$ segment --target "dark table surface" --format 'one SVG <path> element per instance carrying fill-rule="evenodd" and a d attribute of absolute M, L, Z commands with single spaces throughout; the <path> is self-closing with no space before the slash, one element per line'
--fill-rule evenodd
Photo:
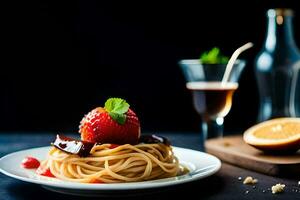
<path fill-rule="evenodd" d="M 154 190 L 149 193 L 140 193 L 136 196 L 121 196 L 120 199 L 170 199 L 173 197 L 180 197 L 200 199 L 276 199 L 300 199 L 300 186 L 297 185 L 300 178 L 300 174 L 295 174 L 294 179 L 281 178 L 268 176 L 224 163 L 222 163 L 221 169 L 215 174 L 204 179 L 188 183 Z M 35 184 L 27 183 L 8 177 L 0 173 L 0 200 L 39 199 L 37 200 L 56 199 L 72 200 L 83 199 L 101 199 L 96 198 L 81 197 L 57 193 L 49 191 Z M 0 157 L 12 152 L 29 148 L 44 146 L 48 146 L 55 136 L 54 133 L 33 134 L 23 133 L 0 133 Z M 160 133 L 158 134 L 168 137 L 174 146 L 188 148 L 203 151 L 203 145 L 199 134 L 193 133 Z M 271 186 L 279 183 L 286 184 L 285 192 L 278 194 L 273 194 L 270 190 Z M 247 176 L 251 176 L 258 179 L 258 183 L 254 187 L 250 185 L 244 185 L 239 177 L 245 178 Z M 111 199 L 111 197 L 100 197 L 103 199 Z"/>

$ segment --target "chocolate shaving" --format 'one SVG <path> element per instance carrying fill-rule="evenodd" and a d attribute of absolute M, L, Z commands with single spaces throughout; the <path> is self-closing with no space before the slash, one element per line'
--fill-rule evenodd
<path fill-rule="evenodd" d="M 68 137 L 60 135 L 58 135 L 57 134 L 56 139 L 53 144 L 55 147 L 67 153 L 78 155 L 81 157 L 86 157 L 91 154 L 90 153 L 91 150 L 96 143 L 89 142 L 78 140 Z"/>
<path fill-rule="evenodd" d="M 151 135 L 144 135 L 140 136 L 139 141 L 139 143 L 151 144 L 156 143 L 161 143 L 166 145 L 169 146 L 171 145 L 170 141 L 166 138 L 161 136 L 158 136 L 153 134 Z"/>

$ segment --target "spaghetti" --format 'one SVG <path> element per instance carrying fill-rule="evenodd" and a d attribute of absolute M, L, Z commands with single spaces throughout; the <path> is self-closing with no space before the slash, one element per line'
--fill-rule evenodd
<path fill-rule="evenodd" d="M 85 183 L 107 183 L 130 182 L 142 181 L 162 178 L 173 177 L 180 173 L 180 168 L 178 160 L 174 155 L 171 146 L 161 143 L 157 143 L 149 144 L 141 143 L 136 145 L 125 144 L 112 148 L 112 144 L 97 144 L 92 147 L 90 151 L 90 155 L 86 157 L 81 157 L 77 155 L 67 153 L 55 147 L 50 150 L 47 159 L 41 164 L 45 167 L 49 168 L 52 174 L 59 179 L 67 181 Z"/>

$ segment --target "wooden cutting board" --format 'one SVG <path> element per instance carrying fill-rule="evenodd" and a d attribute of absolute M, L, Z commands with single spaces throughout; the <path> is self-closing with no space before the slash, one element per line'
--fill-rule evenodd
<path fill-rule="evenodd" d="M 294 154 L 290 155 L 270 155 L 266 154 L 261 151 L 254 148 L 255 147 L 250 146 L 243 141 L 242 134 L 237 136 L 227 136 L 220 139 L 211 139 L 206 141 L 205 146 L 207 152 L 216 156 L 223 161 L 227 162 L 231 164 L 252 170 L 270 175 L 277 176 L 293 176 L 300 177 L 300 151 Z"/>

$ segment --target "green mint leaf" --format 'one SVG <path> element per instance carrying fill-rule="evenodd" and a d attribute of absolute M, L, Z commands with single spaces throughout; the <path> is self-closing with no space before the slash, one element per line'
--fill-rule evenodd
<path fill-rule="evenodd" d="M 218 58 L 220 51 L 218 48 L 213 48 L 212 50 L 208 52 L 207 57 L 208 61 L 210 61 L 214 63 L 216 63 L 218 60 Z"/>
<path fill-rule="evenodd" d="M 125 114 L 121 114 L 113 112 L 109 112 L 109 114 L 112 118 L 112 119 L 116 121 L 120 124 L 122 125 L 125 124 L 126 120 L 126 115 Z"/>
<path fill-rule="evenodd" d="M 221 57 L 220 62 L 222 64 L 227 64 L 229 60 L 229 58 L 227 57 Z"/>
<path fill-rule="evenodd" d="M 120 124 L 124 124 L 126 120 L 126 114 L 125 114 L 128 110 L 130 106 L 124 99 L 118 98 L 109 98 L 105 103 L 105 107 L 104 107 L 111 117 Z"/>
<path fill-rule="evenodd" d="M 206 64 L 226 64 L 228 61 L 229 60 L 228 57 L 221 55 L 220 50 L 219 48 L 215 47 L 210 50 L 210 51 L 202 53 L 200 57 L 201 63 Z"/>
<path fill-rule="evenodd" d="M 130 105 L 123 99 L 119 98 L 110 98 L 105 102 L 105 106 L 104 108 L 109 112 L 113 112 L 117 113 L 122 114 L 126 113 L 128 110 Z"/>

